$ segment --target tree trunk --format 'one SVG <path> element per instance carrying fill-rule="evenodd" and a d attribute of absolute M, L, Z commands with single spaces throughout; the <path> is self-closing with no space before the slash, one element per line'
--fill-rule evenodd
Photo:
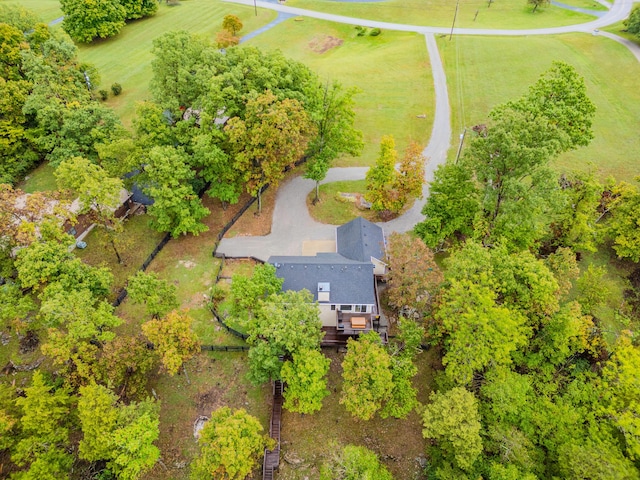
<path fill-rule="evenodd" d="M 538 3 L 536 3 L 534 4 L 534 8 L 532 12 L 532 13 L 536 13 L 535 12 L 538 7 Z"/>
<path fill-rule="evenodd" d="M 182 366 L 183 367 L 183 371 L 185 375 L 187 382 L 188 385 L 190 385 L 190 381 L 184 362 Z"/>
<path fill-rule="evenodd" d="M 315 190 L 315 197 L 313 202 L 313 206 L 314 205 L 319 202 L 319 181 L 316 181 Z"/>
<path fill-rule="evenodd" d="M 116 247 L 115 242 L 116 241 L 112 238 L 110 241 L 112 248 L 117 258 L 119 264 L 123 264 L 123 262 L 118 250 Z"/>
<path fill-rule="evenodd" d="M 257 214 L 258 216 L 261 215 L 262 204 L 261 203 L 261 198 L 262 188 L 259 188 L 258 193 L 258 210 Z"/>

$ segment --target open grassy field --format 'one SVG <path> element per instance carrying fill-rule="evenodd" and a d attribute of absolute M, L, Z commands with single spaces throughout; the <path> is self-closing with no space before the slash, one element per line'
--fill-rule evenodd
<path fill-rule="evenodd" d="M 186 30 L 213 39 L 221 27 L 222 18 L 228 14 L 236 14 L 245 25 L 240 34 L 245 34 L 264 25 L 275 18 L 276 13 L 268 10 L 260 10 L 256 18 L 253 8 L 222 2 L 218 0 L 184 0 L 173 7 L 161 2 L 156 16 L 131 22 L 116 36 L 108 39 L 96 41 L 89 45 L 79 45 L 79 56 L 81 60 L 96 65 L 101 75 L 102 82 L 99 88 L 108 89 L 115 81 L 123 86 L 123 93 L 117 97 L 111 96 L 107 104 L 114 108 L 125 124 L 129 125 L 134 114 L 136 102 L 150 98 L 148 87 L 151 76 L 152 46 L 153 39 L 169 31 Z"/>
<path fill-rule="evenodd" d="M 640 116 L 640 91 L 637 87 L 637 79 L 640 75 L 640 64 L 624 46 L 604 37 L 584 34 L 570 34 L 561 36 L 512 38 L 480 37 L 454 37 L 452 41 L 442 38 L 439 45 L 446 71 L 452 110 L 452 121 L 454 138 L 466 127 L 486 122 L 488 113 L 495 105 L 520 96 L 555 59 L 571 63 L 585 79 L 588 94 L 597 107 L 594 128 L 595 138 L 588 147 L 564 154 L 555 164 L 562 169 L 589 168 L 591 162 L 602 178 L 612 174 L 619 179 L 628 179 L 640 173 L 637 161 L 637 153 L 640 149 L 640 138 L 637 134 L 637 120 Z"/>
<path fill-rule="evenodd" d="M 367 36 L 357 37 L 354 27 L 306 18 L 300 21 L 289 20 L 247 42 L 265 49 L 279 49 L 286 55 L 302 62 L 318 73 L 322 80 L 337 80 L 347 87 L 357 87 L 363 92 L 356 96 L 356 127 L 363 131 L 365 146 L 361 159 L 345 158 L 336 166 L 350 166 L 356 164 L 372 165 L 377 157 L 381 136 L 389 134 L 394 135 L 400 156 L 411 139 L 426 146 L 431 132 L 434 107 L 434 93 L 429 61 L 423 36 L 416 34 L 386 31 L 376 37 Z M 426 119 L 417 117 L 426 114 Z"/>
<path fill-rule="evenodd" d="M 457 2 L 449 0 L 397 0 L 375 1 L 365 3 L 357 2 L 343 2 L 327 0 L 288 0 L 287 5 L 296 7 L 359 18 L 405 24 L 446 27 L 451 27 Z M 492 1 L 490 6 L 488 0 L 467 0 L 459 3 L 455 26 L 469 28 L 537 28 L 575 24 L 591 21 L 595 17 L 549 5 L 532 13 L 532 7 L 524 0 L 506 0 Z M 583 0 L 591 4 L 590 0 Z"/>
<path fill-rule="evenodd" d="M 0 5 L 13 5 L 20 6 L 35 13 L 45 22 L 50 22 L 62 16 L 62 12 L 60 8 L 60 4 L 59 0 L 0 0 Z"/>

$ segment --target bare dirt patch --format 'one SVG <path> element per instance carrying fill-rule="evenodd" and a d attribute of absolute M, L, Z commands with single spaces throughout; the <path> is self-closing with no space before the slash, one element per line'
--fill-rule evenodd
<path fill-rule="evenodd" d="M 196 263 L 192 261 L 188 260 L 181 260 L 177 262 L 179 263 L 178 264 L 185 267 L 185 268 L 190 269 L 194 268 L 196 265 Z"/>
<path fill-rule="evenodd" d="M 316 53 L 321 54 L 325 53 L 329 50 L 339 46 L 343 44 L 343 40 L 329 35 L 320 35 L 314 37 L 309 43 L 309 48 Z"/>

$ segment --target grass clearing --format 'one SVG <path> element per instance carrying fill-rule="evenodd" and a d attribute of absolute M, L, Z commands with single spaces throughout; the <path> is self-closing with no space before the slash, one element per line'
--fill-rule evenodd
<path fill-rule="evenodd" d="M 21 0 L 17 1 L 13 0 L 0 0 L 0 5 L 13 5 L 22 7 L 33 12 L 40 17 L 42 21 L 48 23 L 62 16 L 63 14 L 60 7 L 60 2 L 57 0 Z"/>
<path fill-rule="evenodd" d="M 358 37 L 353 26 L 332 23 L 305 17 L 301 22 L 292 18 L 246 43 L 268 50 L 279 49 L 287 56 L 306 64 L 324 80 L 337 80 L 347 87 L 357 87 L 363 92 L 355 97 L 356 127 L 363 131 L 365 148 L 360 158 L 346 157 L 338 160 L 334 166 L 373 165 L 377 157 L 382 136 L 394 135 L 398 151 L 403 151 L 411 140 L 426 146 L 432 128 L 434 105 L 434 93 L 429 61 L 424 37 L 418 34 L 386 31 L 378 37 Z M 342 40 L 341 44 L 321 53 L 317 50 L 317 45 L 333 39 Z M 426 114 L 426 119 L 417 117 Z"/>
<path fill-rule="evenodd" d="M 358 18 L 414 25 L 447 27 L 451 27 L 457 4 L 449 0 L 387 0 L 379 2 L 342 2 L 326 0 L 289 0 L 286 4 L 295 7 Z M 524 0 L 502 0 L 489 2 L 485 0 L 468 0 L 459 3 L 456 23 L 456 27 L 473 28 L 507 28 L 511 29 L 538 28 L 584 23 L 593 20 L 593 16 L 571 11 L 550 5 L 532 12 L 532 7 Z"/>
<path fill-rule="evenodd" d="M 320 201 L 314 205 L 312 203 L 315 196 L 315 189 L 307 197 L 307 204 L 310 215 L 317 221 L 328 224 L 341 225 L 350 221 L 359 216 L 363 217 L 374 222 L 378 220 L 376 213 L 370 210 L 361 210 L 355 204 L 340 196 L 340 193 L 353 193 L 364 194 L 366 191 L 366 180 L 359 180 L 355 181 L 342 181 L 329 183 L 320 185 L 319 190 L 319 195 Z"/>
<path fill-rule="evenodd" d="M 585 79 L 589 96 L 597 107 L 594 128 L 595 138 L 588 147 L 564 154 L 554 164 L 561 169 L 585 169 L 594 167 L 602 179 L 611 174 L 619 179 L 632 178 L 639 173 L 636 158 L 640 145 L 640 139 L 637 134 L 637 120 L 640 116 L 640 91 L 637 87 L 637 79 L 640 75 L 640 65 L 626 47 L 604 37 L 585 34 L 568 34 L 559 36 L 505 38 L 489 37 L 455 37 L 451 40 L 439 38 L 439 46 L 447 75 L 452 112 L 452 121 L 454 138 L 466 127 L 486 122 L 488 112 L 496 105 L 523 95 L 528 86 L 535 82 L 541 73 L 549 68 L 553 60 L 562 60 L 573 65 Z M 449 155 L 456 154 L 453 147 Z M 614 81 L 611 72 L 616 72 Z"/>
<path fill-rule="evenodd" d="M 245 34 L 262 26 L 275 18 L 277 13 L 269 10 L 260 10 L 256 18 L 253 8 L 219 1 L 203 0 L 185 0 L 174 6 L 160 3 L 156 16 L 129 22 L 117 36 L 107 39 L 94 41 L 91 45 L 79 45 L 79 56 L 81 61 L 95 64 L 102 76 L 99 88 L 109 90 L 111 85 L 116 82 L 121 84 L 123 88 L 122 94 L 116 97 L 110 96 L 107 104 L 117 112 L 125 125 L 130 125 L 135 113 L 135 104 L 139 101 L 150 99 L 149 82 L 152 75 L 151 64 L 153 57 L 151 52 L 153 39 L 170 31 L 183 30 L 214 40 L 216 33 L 220 30 L 223 17 L 228 14 L 236 14 L 245 25 L 240 34 Z"/>
<path fill-rule="evenodd" d="M 45 161 L 26 176 L 23 181 L 16 186 L 27 193 L 31 193 L 43 191 L 53 191 L 57 190 L 57 183 L 54 175 L 55 169 L 46 162 Z"/>

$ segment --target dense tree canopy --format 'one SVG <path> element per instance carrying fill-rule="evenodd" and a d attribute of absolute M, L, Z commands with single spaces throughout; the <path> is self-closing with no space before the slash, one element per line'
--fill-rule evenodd
<path fill-rule="evenodd" d="M 596 108 L 587 96 L 584 81 L 572 66 L 556 61 L 521 98 L 497 107 L 490 113 L 491 123 L 478 129 L 479 134 L 472 139 L 460 162 L 447 164 L 438 171 L 431 196 L 422 211 L 428 218 L 415 229 L 430 246 L 437 247 L 459 235 L 473 235 L 490 245 L 500 241 L 514 248 L 530 248 L 550 235 L 550 226 L 565 205 L 556 173 L 549 168 L 549 162 L 563 152 L 588 144 L 593 137 L 591 126 Z M 571 238 L 564 234 L 564 244 L 587 243 L 592 232 L 572 227 L 578 213 L 567 215 L 564 228 L 570 231 Z M 594 214 L 592 202 L 588 213 Z"/>
<path fill-rule="evenodd" d="M 87 2 L 84 0 L 61 0 L 61 8 L 65 15 L 63 22 L 63 27 L 72 39 L 79 42 L 88 43 L 97 38 L 106 38 L 118 34 L 125 24 L 125 20 L 127 16 L 127 9 L 121 5 L 119 0 L 99 0 L 91 2 Z"/>
<path fill-rule="evenodd" d="M 260 304 L 254 316 L 249 320 L 247 329 L 249 336 L 247 341 L 251 347 L 249 353 L 249 378 L 256 384 L 263 383 L 272 379 L 277 379 L 281 378 L 282 363 L 279 357 L 290 358 L 295 354 L 305 350 L 318 350 L 323 335 L 318 306 L 313 301 L 313 297 L 306 289 L 298 292 L 292 291 L 287 291 L 280 294 L 273 294 Z"/>

